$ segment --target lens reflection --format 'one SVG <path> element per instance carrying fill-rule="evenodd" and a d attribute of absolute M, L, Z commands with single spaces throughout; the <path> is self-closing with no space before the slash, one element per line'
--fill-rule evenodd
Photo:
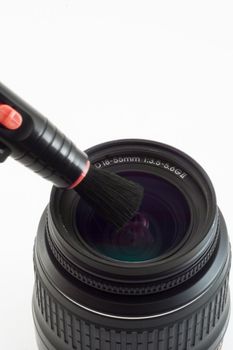
<path fill-rule="evenodd" d="M 137 171 L 130 171 L 126 172 L 121 172 L 120 175 L 139 183 L 144 187 L 144 197 L 139 210 L 131 221 L 128 222 L 121 230 L 117 232 L 112 225 L 106 222 L 91 208 L 81 199 L 78 206 L 76 216 L 76 224 L 80 234 L 87 244 L 98 252 L 108 257 L 118 260 L 132 262 L 137 262 L 144 261 L 156 258 L 166 253 L 177 245 L 182 239 L 187 231 L 190 220 L 190 214 L 188 205 L 182 193 L 173 185 L 167 181 L 157 176 L 143 172 Z"/>

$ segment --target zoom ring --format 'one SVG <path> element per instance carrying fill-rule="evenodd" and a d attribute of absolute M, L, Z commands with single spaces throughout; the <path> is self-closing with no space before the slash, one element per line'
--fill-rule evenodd
<path fill-rule="evenodd" d="M 217 229 L 217 233 L 213 243 L 203 257 L 187 270 L 178 275 L 174 276 L 174 278 L 151 283 L 147 283 L 140 286 L 131 284 L 130 286 L 125 285 L 119 283 L 109 282 L 99 278 L 93 276 L 80 270 L 66 258 L 61 253 L 55 245 L 52 240 L 50 236 L 48 225 L 48 221 L 46 218 L 46 238 L 51 251 L 56 260 L 63 268 L 67 272 L 75 278 L 88 285 L 102 291 L 116 294 L 127 295 L 145 295 L 157 293 L 168 290 L 175 287 L 180 285 L 188 280 L 194 276 L 205 266 L 212 256 L 214 252 L 218 242 L 219 234 L 219 228 Z"/>
<path fill-rule="evenodd" d="M 171 349 L 174 350 L 198 348 L 204 344 L 207 338 L 213 335 L 222 318 L 227 306 L 228 296 L 228 275 L 225 279 L 215 294 L 208 303 L 198 310 L 192 315 L 188 317 L 169 324 L 169 326 L 150 329 L 151 330 L 144 329 L 126 330 L 122 331 L 118 329 L 100 326 L 82 319 L 77 315 L 63 307 L 48 291 L 36 271 L 35 294 L 34 306 L 36 317 L 40 317 L 43 327 L 46 327 L 49 332 L 52 332 L 60 346 L 58 350 L 62 349 L 87 350 L 87 349 L 100 350 L 125 349 L 130 350 L 151 350 L 160 349 L 167 350 Z M 216 350 L 220 350 L 222 344 L 218 344 Z"/>

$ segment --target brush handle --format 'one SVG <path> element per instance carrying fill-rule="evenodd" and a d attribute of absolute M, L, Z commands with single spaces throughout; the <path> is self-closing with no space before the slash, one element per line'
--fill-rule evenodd
<path fill-rule="evenodd" d="M 7 88 L 0 82 L 0 160 L 3 161 L 10 155 L 17 160 L 43 177 L 51 181 L 58 187 L 69 187 L 80 177 L 85 170 L 88 162 L 88 156 L 80 150 L 46 118 Z M 10 129 L 6 127 L 9 123 L 4 126 L 2 122 L 4 109 L 7 105 L 14 109 L 22 119 L 21 125 L 14 129 Z M 1 117 L 1 109 L 2 111 L 2 120 Z"/>

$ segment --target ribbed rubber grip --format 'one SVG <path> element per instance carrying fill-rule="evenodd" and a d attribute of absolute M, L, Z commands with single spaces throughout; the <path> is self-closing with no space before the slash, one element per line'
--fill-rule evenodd
<path fill-rule="evenodd" d="M 38 311 L 44 327 L 51 331 L 61 346 L 55 350 L 63 349 L 86 350 L 167 350 L 209 349 L 202 347 L 207 338 L 213 336 L 221 322 L 223 315 L 226 314 L 227 300 L 229 303 L 228 292 L 228 275 L 215 294 L 208 303 L 187 318 L 177 320 L 177 321 L 166 326 L 152 329 L 147 329 L 123 330 L 100 326 L 91 322 L 81 319 L 78 314 L 71 313 L 52 296 L 45 287 L 37 273 L 36 278 L 34 295 L 36 305 L 34 305 L 36 318 L 38 318 Z M 220 343 L 216 345 L 216 350 L 220 349 L 221 345 Z"/>

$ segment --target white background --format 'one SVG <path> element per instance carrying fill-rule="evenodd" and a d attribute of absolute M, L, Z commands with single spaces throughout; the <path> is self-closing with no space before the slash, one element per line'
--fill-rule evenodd
<path fill-rule="evenodd" d="M 194 158 L 206 169 L 214 184 L 219 205 L 224 213 L 230 235 L 233 231 L 232 198 L 232 158 L 233 74 L 233 1 L 198 1 L 144 1 L 110 0 L 104 1 L 52 0 L 26 1 L 0 0 L 0 80 L 48 117 L 82 149 L 104 141 L 122 138 L 144 138 L 165 142 L 183 150 Z M 31 310 L 31 299 L 33 283 L 32 247 L 40 216 L 49 199 L 51 185 L 10 158 L 4 163 L 0 165 L 0 315 L 0 348 L 6 350 L 36 350 Z M 231 349 L 233 340 L 233 317 L 227 332 L 223 349 Z"/>

